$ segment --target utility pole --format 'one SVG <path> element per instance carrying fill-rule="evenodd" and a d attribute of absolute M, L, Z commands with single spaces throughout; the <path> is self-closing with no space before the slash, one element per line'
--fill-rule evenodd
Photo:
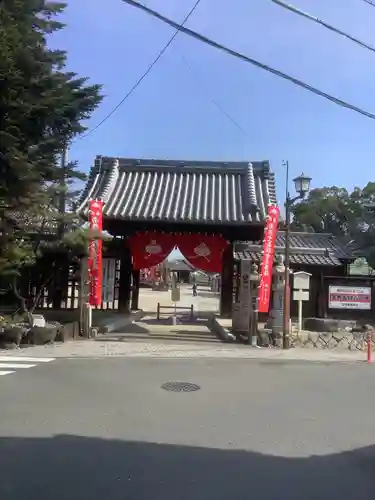
<path fill-rule="evenodd" d="M 285 203 L 285 238 L 284 261 L 285 270 L 284 273 L 284 287 L 283 310 L 283 349 L 289 349 L 290 345 L 290 271 L 289 267 L 290 263 L 290 234 L 291 210 L 294 203 L 298 200 L 304 199 L 310 188 L 310 184 L 311 178 L 304 175 L 303 173 L 294 179 L 295 189 L 298 194 L 295 198 L 291 198 L 288 187 L 289 181 L 289 162 L 286 161 L 282 163 L 286 168 L 286 180 Z"/>
<path fill-rule="evenodd" d="M 284 261 L 285 270 L 284 275 L 284 286 L 283 309 L 283 349 L 288 349 L 290 346 L 290 278 L 289 262 L 290 244 L 289 238 L 290 230 L 290 215 L 291 203 L 289 191 L 289 163 L 287 160 L 284 164 L 286 168 L 286 182 L 285 205 L 285 238 Z"/>
<path fill-rule="evenodd" d="M 60 167 L 59 192 L 58 195 L 58 205 L 59 219 L 57 229 L 57 233 L 58 245 L 61 244 L 65 230 L 65 224 L 64 215 L 66 211 L 66 185 L 67 163 L 67 146 L 65 144 L 61 154 Z M 64 283 L 63 273 L 59 266 L 55 271 L 54 282 L 55 283 L 52 301 L 54 309 L 60 309 L 63 299 L 63 289 Z"/>
<path fill-rule="evenodd" d="M 66 185 L 67 163 L 67 148 L 66 144 L 65 144 L 61 154 L 60 173 L 60 179 L 59 186 L 60 190 L 59 195 L 59 204 L 58 202 L 59 213 L 62 219 L 66 211 Z M 59 224 L 58 233 L 59 237 L 62 238 L 65 229 L 63 220 L 61 220 Z"/>

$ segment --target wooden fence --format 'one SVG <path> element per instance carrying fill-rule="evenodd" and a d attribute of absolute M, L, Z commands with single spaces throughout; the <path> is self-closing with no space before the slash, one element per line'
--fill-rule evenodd
<path fill-rule="evenodd" d="M 80 264 L 74 264 L 63 266 L 54 273 L 49 275 L 49 280 L 46 285 L 46 276 L 48 276 L 48 262 L 43 261 L 33 268 L 27 270 L 18 280 L 18 288 L 21 296 L 26 298 L 29 308 L 37 301 L 35 308 L 39 310 L 50 310 L 54 309 L 71 310 L 77 310 L 79 307 L 81 288 L 81 281 Z M 111 282 L 111 294 L 106 289 L 106 294 L 102 303 L 97 309 L 102 310 L 117 310 L 119 299 L 120 260 L 116 259 L 110 259 L 115 261 L 114 268 L 114 276 Z M 0 299 L 2 308 L 7 309 L 17 309 L 19 306 L 19 301 L 11 290 L 7 291 L 7 284 L 0 282 L 0 289 L 2 292 Z"/>

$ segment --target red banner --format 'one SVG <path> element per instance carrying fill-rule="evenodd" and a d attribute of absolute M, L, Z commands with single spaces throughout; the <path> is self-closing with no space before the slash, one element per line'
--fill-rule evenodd
<path fill-rule="evenodd" d="M 89 303 L 93 306 L 100 306 L 102 299 L 102 241 L 99 237 L 103 228 L 103 202 L 99 200 L 90 200 L 89 207 L 89 227 L 93 234 L 89 244 L 88 272 L 89 276 Z"/>
<path fill-rule="evenodd" d="M 272 277 L 275 249 L 275 245 L 280 211 L 278 207 L 270 205 L 268 209 L 268 213 L 264 236 L 264 242 L 263 257 L 261 267 L 261 276 L 259 290 L 259 304 L 258 308 L 259 312 L 268 312 L 271 293 L 272 281 Z"/>
<path fill-rule="evenodd" d="M 179 249 L 184 256 L 195 268 L 212 273 L 220 273 L 222 269 L 222 259 L 223 253 L 227 245 L 227 241 L 223 237 L 219 236 L 200 234 L 185 234 L 176 236 L 176 243 Z"/>
<path fill-rule="evenodd" d="M 175 237 L 166 233 L 150 232 L 142 232 L 130 237 L 129 242 L 133 260 L 133 269 L 138 270 L 153 267 L 161 263 L 166 259 L 173 249 L 175 245 Z"/>

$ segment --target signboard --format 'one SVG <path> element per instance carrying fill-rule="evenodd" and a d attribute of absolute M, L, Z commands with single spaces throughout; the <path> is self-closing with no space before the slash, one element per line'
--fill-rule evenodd
<path fill-rule="evenodd" d="M 103 202 L 98 200 L 90 200 L 89 205 L 89 227 L 93 234 L 89 244 L 88 272 L 89 276 L 89 302 L 91 306 L 100 306 L 102 298 L 102 240 L 98 238 L 98 237 L 102 231 L 103 223 Z"/>
<path fill-rule="evenodd" d="M 102 284 L 102 302 L 114 302 L 115 283 L 116 263 L 116 259 L 108 258 L 104 258 L 103 261 Z"/>
<path fill-rule="evenodd" d="M 328 308 L 333 309 L 340 309 L 363 310 L 371 310 L 371 287 L 360 287 L 338 286 L 329 286 Z"/>
<path fill-rule="evenodd" d="M 177 276 L 174 272 L 172 275 L 171 284 L 171 301 L 175 303 L 180 301 L 180 288 L 178 285 L 177 280 Z"/>
<path fill-rule="evenodd" d="M 303 271 L 298 271 L 300 272 L 295 272 L 293 275 L 293 288 L 299 290 L 309 290 L 310 288 L 310 278 L 311 274 Z M 297 300 L 299 299 L 294 299 Z"/>
<path fill-rule="evenodd" d="M 271 292 L 273 267 L 275 250 L 275 246 L 278 223 L 280 212 L 279 207 L 271 205 L 268 208 L 268 214 L 264 237 L 264 242 L 263 257 L 261 267 L 261 274 L 259 290 L 259 312 L 268 312 Z"/>
<path fill-rule="evenodd" d="M 307 290 L 293 290 L 293 300 L 298 301 L 309 301 L 309 291 Z"/>
<path fill-rule="evenodd" d="M 178 286 L 171 288 L 171 300 L 174 304 L 175 303 L 180 301 L 180 288 Z"/>

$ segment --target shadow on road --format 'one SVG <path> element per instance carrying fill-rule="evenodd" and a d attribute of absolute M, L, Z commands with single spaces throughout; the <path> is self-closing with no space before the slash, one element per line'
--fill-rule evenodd
<path fill-rule="evenodd" d="M 252 498 L 259 500 L 334 500 L 362 500 L 373 499 L 375 489 L 374 472 L 375 446 L 327 456 L 314 456 L 306 458 L 284 458 L 237 450 L 223 450 L 139 442 L 127 442 L 61 435 L 51 438 L 1 438 L 0 443 L 0 500 L 39 500 L 43 499 L 64 500 L 118 500 L 248 500 Z"/>

